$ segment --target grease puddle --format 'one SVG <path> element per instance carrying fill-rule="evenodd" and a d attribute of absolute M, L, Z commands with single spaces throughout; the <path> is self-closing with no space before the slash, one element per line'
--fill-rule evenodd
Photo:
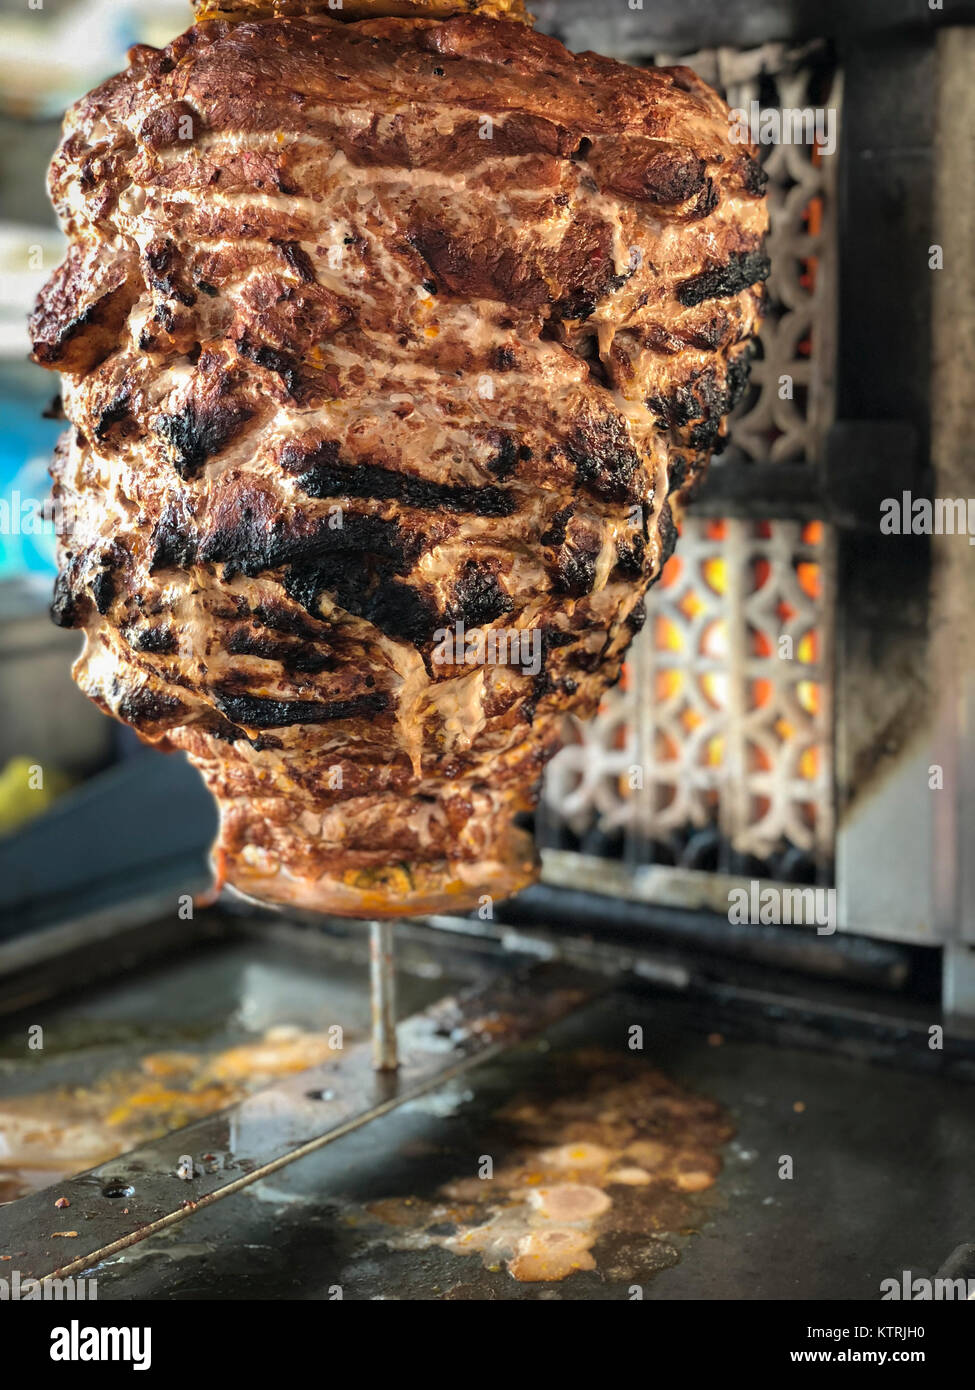
<path fill-rule="evenodd" d="M 522 1094 L 497 1111 L 495 1137 L 475 1159 L 476 1174 L 443 1183 L 434 1202 L 409 1197 L 380 1200 L 369 1205 L 368 1212 L 393 1229 L 384 1242 L 394 1248 L 420 1250 L 437 1246 L 460 1256 L 478 1256 L 489 1270 L 505 1269 L 518 1282 L 557 1282 L 578 1271 L 601 1269 L 607 1277 L 624 1278 L 657 1270 L 677 1261 L 678 1253 L 665 1237 L 693 1230 L 693 1195 L 713 1186 L 722 1167 L 720 1150 L 735 1132 L 727 1114 L 717 1102 L 690 1092 L 641 1061 L 590 1049 L 571 1054 L 572 1069 L 588 1073 L 581 1092 L 544 1100 Z M 490 1153 L 500 1147 L 497 1136 L 503 1137 L 503 1161 Z"/>
<path fill-rule="evenodd" d="M 340 1057 L 328 1033 L 309 1033 L 296 1026 L 284 1024 L 268 1029 L 259 1039 L 226 1048 L 214 1054 L 166 1050 L 143 1057 L 136 1067 L 110 1071 L 87 1086 L 65 1086 L 0 1101 L 0 1204 L 104 1162 L 141 1144 L 222 1109 L 276 1079 Z"/>

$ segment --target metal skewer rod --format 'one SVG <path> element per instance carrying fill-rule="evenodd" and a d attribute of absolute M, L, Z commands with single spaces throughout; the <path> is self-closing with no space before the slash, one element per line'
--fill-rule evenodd
<path fill-rule="evenodd" d="M 373 1068 L 378 1071 L 395 1071 L 399 1066 L 396 1026 L 394 957 L 394 921 L 370 921 L 370 989 L 371 999 Z"/>

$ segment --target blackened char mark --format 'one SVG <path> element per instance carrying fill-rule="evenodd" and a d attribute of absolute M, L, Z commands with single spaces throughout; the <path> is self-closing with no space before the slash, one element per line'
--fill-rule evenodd
<path fill-rule="evenodd" d="M 452 604 L 447 615 L 451 622 L 460 620 L 468 627 L 477 627 L 511 611 L 513 607 L 513 600 L 500 583 L 496 575 L 475 561 L 467 561 L 462 574 L 455 584 Z"/>
<path fill-rule="evenodd" d="M 646 617 L 646 608 L 644 599 L 642 597 L 635 605 L 625 620 L 628 628 L 634 635 L 640 632 L 645 625 Z"/>
<path fill-rule="evenodd" d="M 174 654 L 177 650 L 177 639 L 172 629 L 164 624 L 141 629 L 130 630 L 126 634 L 126 639 L 135 651 L 154 654 Z"/>
<path fill-rule="evenodd" d="M 104 616 L 108 611 L 115 596 L 115 583 L 111 572 L 107 569 L 103 569 L 95 576 L 90 585 L 93 600 L 98 613 Z"/>
<path fill-rule="evenodd" d="M 497 452 L 487 465 L 492 474 L 501 481 L 507 480 L 516 470 L 518 460 L 523 454 L 512 437 L 496 431 L 496 437 L 493 442 L 497 445 Z"/>
<path fill-rule="evenodd" d="M 712 448 L 718 439 L 723 419 L 736 405 L 746 390 L 750 373 L 752 346 L 748 344 L 729 358 L 725 378 L 721 378 L 713 365 L 698 372 L 669 397 L 648 397 L 646 403 L 663 425 L 670 428 L 683 429 L 694 422 L 687 439 L 692 447 L 703 452 Z M 672 482 L 673 489 L 679 485 Z"/>
<path fill-rule="evenodd" d="M 326 592 L 344 611 L 369 621 L 388 636 L 423 646 L 443 617 L 427 597 L 398 578 L 409 571 L 428 542 L 422 533 L 406 534 L 396 521 L 345 511 L 341 527 L 332 527 L 332 518 L 320 518 L 308 529 L 289 528 L 284 522 L 269 524 L 244 508 L 235 526 L 218 529 L 201 542 L 188 534 L 174 517 L 167 517 L 154 532 L 153 570 L 169 565 L 224 564 L 224 581 L 239 573 L 251 578 L 282 567 L 285 592 L 320 622 L 319 597 Z M 268 626 L 281 626 L 284 616 L 267 612 Z"/>
<path fill-rule="evenodd" d="M 549 651 L 572 645 L 579 639 L 579 634 L 569 631 L 550 627 L 542 629 L 542 639 L 543 651 L 546 657 Z"/>
<path fill-rule="evenodd" d="M 556 691 L 557 685 L 544 669 L 533 678 L 531 695 L 529 699 L 525 701 L 522 707 L 522 718 L 531 726 L 534 722 L 538 705 L 542 699 Z"/>
<path fill-rule="evenodd" d="M 691 457 L 687 457 L 683 460 L 684 474 L 684 479 L 680 486 L 680 499 L 682 506 L 686 506 L 697 497 L 706 478 L 711 456 L 707 454 L 698 454 Z M 672 493 L 677 491 L 676 486 L 671 488 Z"/>
<path fill-rule="evenodd" d="M 305 566 L 354 564 L 353 554 L 360 550 L 379 557 L 386 567 L 397 573 L 408 571 L 426 544 L 422 534 L 405 535 L 396 521 L 346 512 L 339 527 L 333 527 L 332 518 L 320 518 L 308 529 L 289 528 L 285 521 L 266 522 L 244 506 L 235 524 L 217 529 L 202 540 L 169 508 L 154 528 L 151 539 L 151 573 L 166 567 L 188 568 L 195 564 L 223 563 L 225 581 L 240 573 L 251 578 L 286 565 Z M 307 637 L 312 630 L 296 616 L 267 609 L 254 613 L 265 625 Z"/>
<path fill-rule="evenodd" d="M 124 387 L 99 414 L 94 430 L 95 439 L 102 440 L 107 436 L 114 426 L 130 415 L 130 399 L 128 389 Z"/>
<path fill-rule="evenodd" d="M 174 242 L 168 238 L 158 238 L 150 242 L 143 253 L 149 272 L 147 277 L 152 288 L 169 298 L 173 298 L 187 307 L 192 307 L 196 302 L 196 293 L 181 283 L 181 274 L 182 268 L 178 250 Z"/>
<path fill-rule="evenodd" d="M 51 621 L 56 625 L 63 628 L 73 628 L 81 625 L 81 619 L 69 570 L 63 570 L 56 576 L 50 610 Z"/>
<path fill-rule="evenodd" d="M 677 298 L 684 307 L 694 307 L 709 299 L 732 297 L 755 283 L 764 282 L 768 277 L 771 267 L 769 259 L 762 251 L 733 252 L 726 264 L 709 270 L 682 282 L 677 288 Z"/>
<path fill-rule="evenodd" d="M 154 691 L 145 686 L 125 694 L 119 703 L 117 711 L 119 719 L 135 726 L 165 724 L 172 727 L 186 712 L 186 707 L 179 697 Z"/>
<path fill-rule="evenodd" d="M 671 428 L 679 429 L 721 408 L 722 394 L 714 367 L 710 366 L 694 375 L 669 397 L 655 396 L 647 398 L 647 405 L 661 423 Z"/>
<path fill-rule="evenodd" d="M 387 470 L 368 463 L 345 465 L 339 462 L 338 446 L 335 441 L 326 441 L 315 449 L 304 451 L 293 445 L 285 446 L 280 457 L 281 465 L 291 472 L 298 472 L 298 483 L 308 495 L 317 499 L 348 497 L 372 500 L 394 500 L 416 508 L 498 517 L 510 516 L 518 505 L 512 492 L 492 486 L 466 486 L 442 484 Z"/>
<path fill-rule="evenodd" d="M 582 543 L 575 545 L 568 543 L 562 546 L 557 557 L 557 573 L 555 581 L 555 590 L 574 597 L 581 597 L 591 592 L 595 581 L 596 565 L 600 547 L 598 539 L 588 543 L 588 537 Z"/>
<path fill-rule="evenodd" d="M 577 289 L 553 303 L 551 314 L 552 319 L 558 322 L 565 320 L 583 322 L 589 319 L 595 311 L 599 301 L 598 296 L 593 290 Z"/>
<path fill-rule="evenodd" d="M 549 695 L 563 695 L 571 698 L 578 690 L 578 683 L 571 677 L 554 679 L 545 666 L 546 650 L 541 672 L 533 678 L 531 697 L 522 705 L 522 717 L 529 725 L 533 724 L 539 703 Z"/>
<path fill-rule="evenodd" d="M 314 643 L 320 640 L 322 636 L 320 624 L 314 622 L 304 615 L 285 603 L 275 604 L 269 602 L 260 604 L 251 611 L 251 615 L 258 624 L 273 631 L 299 638 L 306 643 Z"/>
<path fill-rule="evenodd" d="M 743 169 L 743 184 L 746 192 L 753 196 L 758 197 L 763 196 L 770 177 L 759 161 L 749 156 L 744 162 Z"/>
<path fill-rule="evenodd" d="M 636 580 L 642 578 L 645 558 L 645 545 L 642 535 L 636 534 L 628 542 L 621 538 L 617 540 L 617 563 L 615 567 L 616 571 L 621 578 L 628 580 Z"/>
<path fill-rule="evenodd" d="M 41 291 L 29 324 L 33 361 L 76 377 L 94 371 L 118 346 L 119 336 L 137 294 L 136 276 L 125 280 L 125 267 L 121 263 L 114 277 L 117 283 L 75 314 L 74 308 L 89 290 L 80 247 L 71 247 L 65 261 Z"/>
<path fill-rule="evenodd" d="M 560 547 L 565 540 L 567 525 L 574 512 L 574 507 L 570 505 L 560 510 L 554 514 L 546 531 L 541 537 L 541 544 L 554 547 Z"/>
<path fill-rule="evenodd" d="M 301 280 L 307 283 L 316 283 L 315 270 L 310 258 L 298 242 L 281 240 L 272 238 L 271 242 L 280 252 L 289 266 Z"/>
<path fill-rule="evenodd" d="M 742 348 L 729 358 L 727 381 L 725 411 L 729 411 L 737 405 L 746 392 L 750 379 L 752 362 L 757 350 L 754 342 L 750 341 Z"/>
<path fill-rule="evenodd" d="M 223 561 L 250 577 L 286 565 L 283 583 L 287 595 L 302 605 L 313 618 L 320 618 L 319 596 L 327 592 L 347 613 L 364 618 L 389 636 L 423 645 L 438 625 L 438 614 L 430 601 L 397 578 L 409 570 L 427 543 L 423 534 L 406 535 L 396 521 L 346 512 L 341 527 L 332 530 L 328 519 L 321 519 L 311 531 L 298 533 L 273 529 L 263 531 L 245 520 L 234 530 L 214 534 L 201 549 L 200 559 Z"/>
<path fill-rule="evenodd" d="M 689 441 L 693 447 L 703 450 L 710 449 L 718 437 L 723 417 L 730 407 L 728 394 L 714 366 L 710 366 L 704 370 L 696 373 L 670 397 L 652 397 L 647 399 L 647 404 L 663 425 L 680 431 L 695 422 L 689 433 Z"/>
<path fill-rule="evenodd" d="M 540 673 L 534 679 L 533 688 L 534 698 L 523 708 L 523 714 L 529 724 L 533 722 L 537 702 L 541 695 L 557 688 L 563 689 L 566 694 L 574 694 L 577 687 L 575 682 L 568 678 L 552 683 L 547 673 L 549 659 L 552 652 L 574 644 L 578 635 L 552 627 L 541 629 L 540 635 L 541 653 Z"/>
<path fill-rule="evenodd" d="M 580 670 L 590 675 L 599 669 L 604 655 L 601 650 L 580 650 L 574 654 L 574 665 Z"/>
<path fill-rule="evenodd" d="M 332 518 L 319 518 L 307 529 L 290 529 L 283 521 L 269 524 L 257 518 L 245 508 L 234 525 L 215 530 L 198 548 L 197 559 L 204 563 L 223 563 L 225 580 L 239 573 L 251 578 L 285 565 L 341 571 L 343 567 L 356 567 L 357 557 L 374 556 L 391 572 L 406 573 L 424 547 L 423 535 L 406 536 L 396 521 L 349 512 L 344 513 L 341 526 L 332 527 Z"/>
<path fill-rule="evenodd" d="M 279 663 L 285 671 L 298 674 L 318 674 L 324 671 L 334 671 L 339 663 L 333 655 L 303 644 L 276 641 L 265 634 L 256 634 L 245 628 L 235 630 L 227 641 L 226 650 L 229 655 L 245 655 Z"/>
<path fill-rule="evenodd" d="M 347 612 L 371 623 L 391 639 L 409 641 L 419 649 L 426 645 L 443 618 L 426 596 L 393 576 L 388 565 L 368 555 L 347 553 L 321 561 L 310 561 L 302 565 L 292 565 L 284 575 L 285 592 L 314 616 L 319 616 L 318 603 L 321 593 L 326 593 Z"/>
<path fill-rule="evenodd" d="M 363 718 L 382 712 L 388 707 L 389 697 L 383 692 L 375 692 L 344 700 L 325 703 L 304 701 L 281 701 L 247 695 L 215 692 L 214 698 L 220 711 L 236 724 L 263 729 L 322 723 L 353 718 Z"/>
<path fill-rule="evenodd" d="M 283 748 L 283 742 L 269 734 L 261 734 L 251 738 L 244 729 L 240 728 L 219 714 L 214 713 L 205 727 L 205 733 L 227 743 L 245 742 L 258 751 Z"/>
<path fill-rule="evenodd" d="M 93 323 L 100 303 L 96 302 L 88 305 L 85 309 L 71 319 L 64 319 L 59 323 L 57 332 L 50 341 L 44 341 L 37 337 L 32 343 L 32 354 L 35 361 L 44 366 L 54 366 L 58 364 L 66 347 L 82 334 L 83 330 Z"/>
<path fill-rule="evenodd" d="M 250 742 L 244 730 L 240 729 L 222 716 L 215 714 L 212 719 L 204 727 L 207 734 L 223 742 L 232 744 L 238 741 L 246 741 Z"/>
<path fill-rule="evenodd" d="M 700 194 L 688 220 L 702 220 L 708 217 L 718 206 L 720 199 L 720 194 L 713 181 L 709 178 Z"/>
<path fill-rule="evenodd" d="M 687 477 L 688 461 L 686 457 L 678 454 L 672 454 L 668 468 L 668 485 L 669 491 L 675 493 L 681 490 L 685 483 Z"/>
<path fill-rule="evenodd" d="M 197 558 L 197 538 L 185 528 L 171 508 L 166 509 L 154 527 L 150 539 L 150 573 L 171 567 L 187 569 L 195 563 Z"/>
<path fill-rule="evenodd" d="M 678 538 L 678 533 L 669 501 L 662 506 L 658 526 L 660 545 L 659 571 L 662 572 L 664 566 L 674 553 Z"/>
<path fill-rule="evenodd" d="M 265 345 L 255 344 L 243 338 L 237 345 L 240 354 L 248 358 L 259 366 L 279 377 L 290 395 L 297 400 L 301 385 L 301 373 L 299 364 L 293 356 Z"/>
<path fill-rule="evenodd" d="M 574 287 L 552 304 L 550 317 L 557 324 L 563 321 L 584 322 L 590 318 L 599 304 L 603 299 L 619 290 L 634 275 L 634 268 L 620 274 L 612 273 L 609 267 L 606 273 L 596 285 Z"/>
<path fill-rule="evenodd" d="M 633 478 L 640 466 L 640 458 L 630 439 L 623 418 L 613 415 L 608 415 L 597 419 L 584 421 L 577 428 L 564 446 L 566 455 L 576 468 L 579 481 L 598 497 L 606 501 L 619 502 L 637 500 L 633 490 Z"/>
<path fill-rule="evenodd" d="M 156 416 L 152 423 L 154 432 L 168 446 L 173 465 L 181 478 L 188 479 L 198 474 L 209 458 L 221 452 L 251 416 L 253 411 L 229 401 L 220 401 L 209 407 L 199 407 L 191 400 L 178 413 Z"/>
<path fill-rule="evenodd" d="M 733 330 L 728 314 L 724 309 L 717 307 L 706 323 L 687 328 L 683 335 L 683 343 L 690 347 L 696 347 L 711 352 L 716 352 L 724 346 Z M 682 343 L 678 340 L 674 340 L 678 352 L 682 349 Z M 655 345 L 648 341 L 648 346 Z"/>

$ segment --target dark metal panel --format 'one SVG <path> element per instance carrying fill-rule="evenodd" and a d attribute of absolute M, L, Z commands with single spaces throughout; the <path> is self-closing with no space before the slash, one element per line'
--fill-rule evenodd
<path fill-rule="evenodd" d="M 792 519 L 838 522 L 845 519 L 837 497 L 824 489 L 820 469 L 813 463 L 755 463 L 736 456 L 733 447 L 726 456 L 712 462 L 706 479 L 692 502 L 693 514 L 759 520 Z"/>
<path fill-rule="evenodd" d="M 923 445 L 927 428 L 932 277 L 928 259 L 932 235 L 934 52 L 931 40 L 879 37 L 868 45 L 850 45 L 841 53 L 845 87 L 839 234 L 840 300 L 837 418 L 853 420 L 906 420 L 914 426 Z"/>
<path fill-rule="evenodd" d="M 932 30 L 947 24 L 975 23 L 975 0 L 944 0 L 944 10 L 931 10 L 927 0 L 720 0 L 680 0 L 680 4 L 643 0 L 642 8 L 633 8 L 624 0 L 606 6 L 590 0 L 531 0 L 529 7 L 537 17 L 540 30 L 559 35 L 571 49 L 592 48 L 629 58 L 648 55 L 656 51 L 684 51 L 721 45 L 745 48 L 771 41 L 800 41 L 819 36 L 874 38 L 879 32 L 903 29 Z"/>
<path fill-rule="evenodd" d="M 884 989 L 901 989 L 909 979 L 912 966 L 911 956 L 903 947 L 839 933 L 821 936 L 809 928 L 734 924 L 712 912 L 682 910 L 539 883 L 505 904 L 501 912 L 503 921 L 530 931 L 535 927 L 563 939 L 580 934 L 593 934 L 597 940 L 611 941 L 618 951 L 651 946 L 681 948 L 708 955 L 801 973 L 805 976 L 839 980 Z"/>
<path fill-rule="evenodd" d="M 935 87 L 934 33 L 876 35 L 869 43 L 846 41 L 839 48 L 845 83 L 838 250 L 840 271 L 837 424 L 830 441 L 828 475 L 859 522 L 856 530 L 839 531 L 836 586 L 842 602 L 837 616 L 837 869 L 842 917 L 852 930 L 896 938 L 937 940 L 932 920 L 931 797 L 926 788 L 933 709 L 928 656 L 930 545 L 925 537 L 881 535 L 879 502 L 904 490 L 927 491 L 932 287 L 929 248 L 935 240 L 932 212 Z"/>
<path fill-rule="evenodd" d="M 161 873 L 171 872 L 174 882 L 198 880 L 216 831 L 216 810 L 199 777 L 183 757 L 147 752 L 100 775 L 57 803 L 47 814 L 0 843 L 0 942 L 39 925 L 83 914 L 103 888 L 115 904 L 144 893 L 149 882 L 157 884 Z"/>

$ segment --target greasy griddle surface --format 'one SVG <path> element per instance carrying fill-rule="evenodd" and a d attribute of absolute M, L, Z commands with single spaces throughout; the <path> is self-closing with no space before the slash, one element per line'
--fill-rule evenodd
<path fill-rule="evenodd" d="M 975 1225 L 968 1159 L 975 1136 L 970 1090 L 958 1084 L 750 1039 L 726 1022 L 720 1044 L 709 1021 L 679 999 L 650 1002 L 623 993 L 554 1029 L 544 1040 L 480 1067 L 464 1079 L 409 1105 L 99 1268 L 99 1298 L 321 1299 L 339 1284 L 346 1299 L 623 1299 L 637 1283 L 645 1298 L 878 1299 L 880 1280 L 906 1269 L 930 1276 Z M 541 1116 L 568 1097 L 591 1094 L 594 1049 L 619 1055 L 621 1073 L 661 1071 L 689 1092 L 711 1098 L 731 1115 L 737 1134 L 722 1150 L 724 1168 L 713 1188 L 682 1198 L 688 1209 L 671 1228 L 633 1221 L 633 1192 L 593 1247 L 596 1267 L 556 1282 L 519 1283 L 499 1260 L 493 1268 L 428 1240 L 415 1240 L 387 1218 L 396 1210 L 441 1201 L 444 1186 L 475 1175 L 480 1155 L 492 1154 L 499 1169 L 525 1137 L 512 1122 L 512 1104 L 531 1104 Z M 628 1049 L 629 1028 L 643 1027 L 644 1051 Z M 779 1179 L 780 1158 L 793 1156 L 794 1179 Z"/>

